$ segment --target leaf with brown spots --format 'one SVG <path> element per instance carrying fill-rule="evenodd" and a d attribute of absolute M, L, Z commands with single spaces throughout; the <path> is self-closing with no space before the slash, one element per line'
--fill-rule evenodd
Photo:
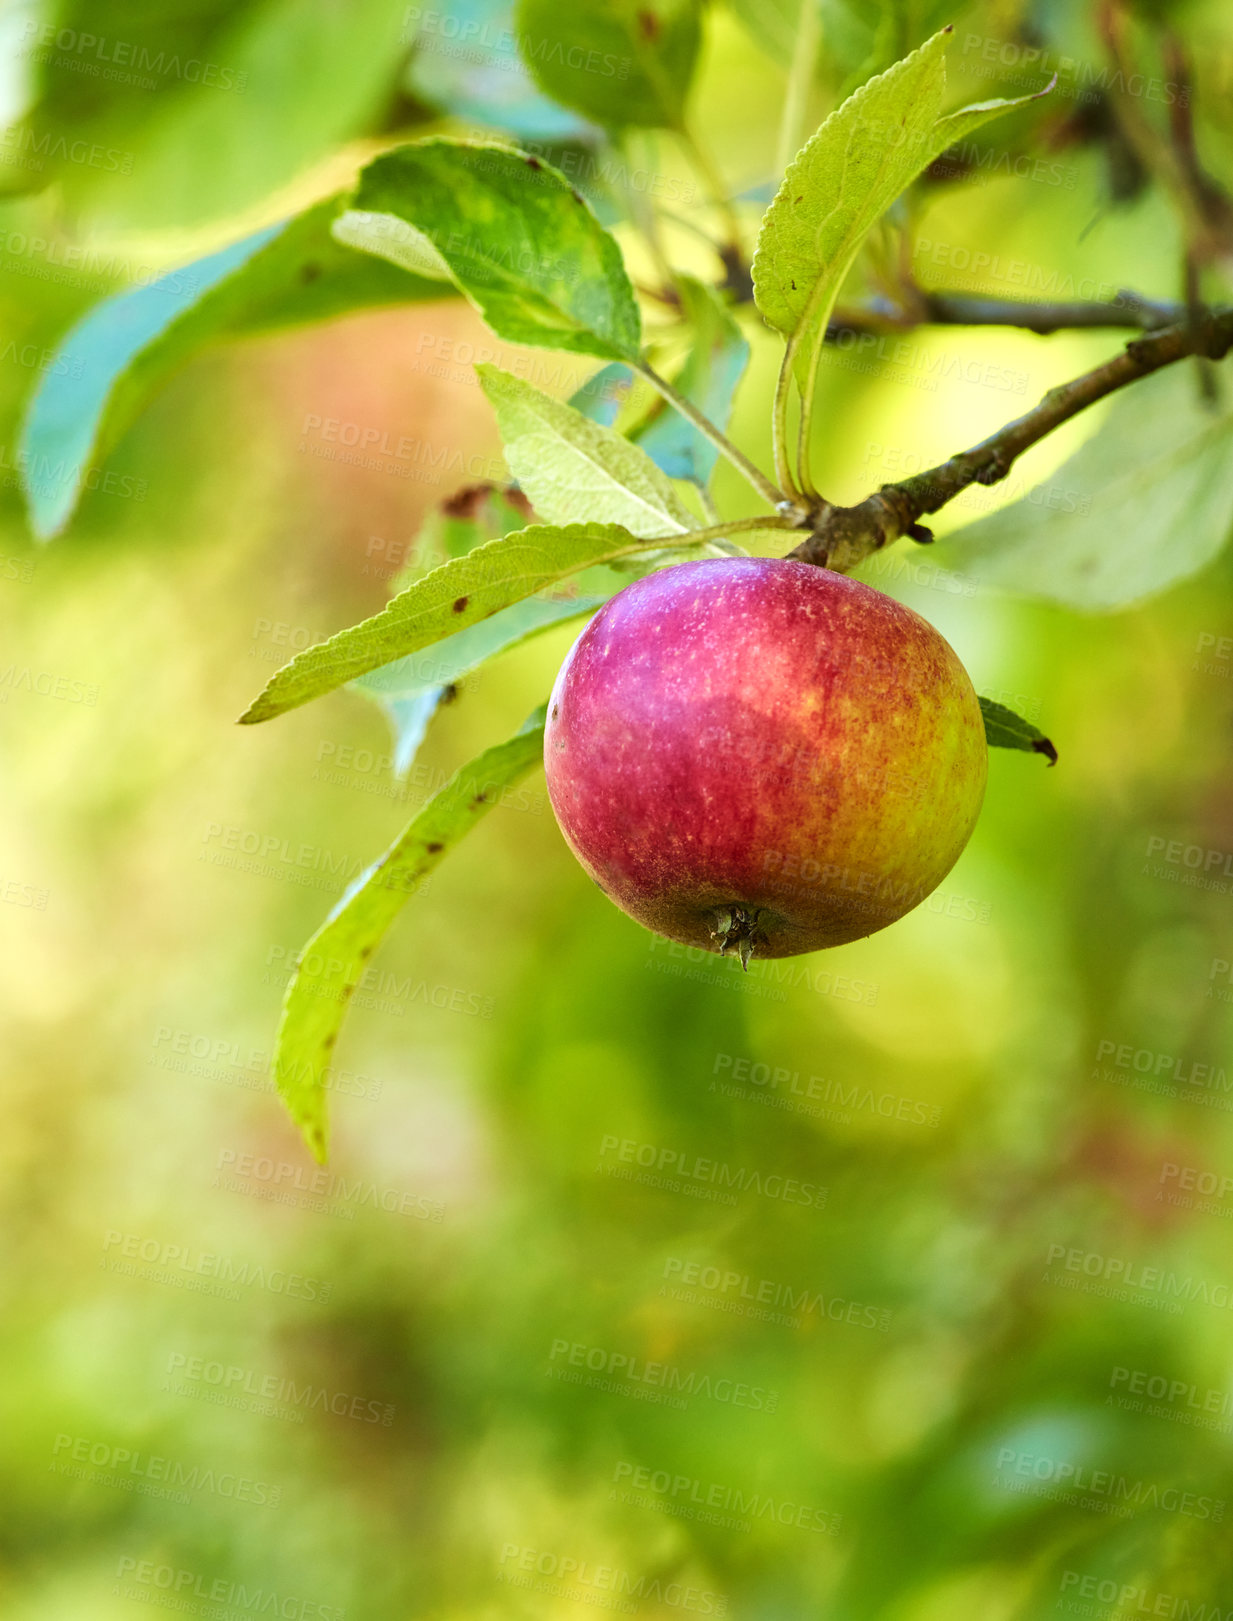
<path fill-rule="evenodd" d="M 274 676 L 240 720 L 243 725 L 269 720 L 371 672 L 473 626 L 589 567 L 665 548 L 662 536 L 640 539 L 616 524 L 579 523 L 560 526 L 534 525 L 481 546 L 434 569 L 392 599 L 380 613 L 298 654 Z M 583 610 L 573 603 L 545 604 L 538 629 Z M 439 673 L 430 679 L 439 684 L 461 672 L 452 665 L 453 674 Z M 523 634 L 520 629 L 496 645 L 505 645 Z M 482 657 L 497 649 L 489 645 Z"/>
<path fill-rule="evenodd" d="M 560 172 L 542 160 L 533 170 L 522 152 L 498 144 L 434 137 L 391 149 L 363 170 L 351 217 L 364 220 L 364 234 L 353 239 L 373 253 L 413 255 L 418 266 L 430 252 L 497 334 L 505 340 L 613 360 L 636 359 L 641 347 L 641 315 L 617 242 Z"/>
<path fill-rule="evenodd" d="M 278 1090 L 316 1159 L 324 1161 L 327 1150 L 326 1081 L 331 1054 L 355 990 L 362 982 L 366 964 L 404 905 L 432 869 L 500 799 L 503 791 L 523 778 L 542 758 L 544 709 L 540 707 L 513 738 L 482 753 L 462 769 L 417 814 L 392 846 L 352 884 L 304 948 L 285 994 L 273 1069 Z"/>

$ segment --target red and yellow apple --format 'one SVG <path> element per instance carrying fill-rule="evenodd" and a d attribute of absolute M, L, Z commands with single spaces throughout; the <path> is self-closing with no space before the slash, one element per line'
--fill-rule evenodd
<path fill-rule="evenodd" d="M 639 579 L 611 599 L 585 628 L 560 669 L 549 704 L 545 741 L 546 784 L 559 825 L 582 866 L 617 905 L 648 928 L 673 940 L 742 956 L 789 956 L 861 938 L 895 921 L 923 900 L 950 870 L 968 841 L 981 806 L 988 769 L 982 712 L 966 671 L 944 637 L 911 609 L 847 576 L 796 561 L 738 558 L 677 565 Z"/>

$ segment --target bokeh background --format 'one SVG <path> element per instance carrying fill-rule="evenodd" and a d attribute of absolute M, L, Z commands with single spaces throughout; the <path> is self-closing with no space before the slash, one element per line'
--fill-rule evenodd
<path fill-rule="evenodd" d="M 406 909 L 347 1025 L 332 1086 L 334 1156 L 321 1181 L 270 1087 L 268 1061 L 289 963 L 339 893 L 449 773 L 542 702 L 571 632 L 552 633 L 465 681 L 400 783 L 382 714 L 345 692 L 254 730 L 233 721 L 289 653 L 379 607 L 432 507 L 500 466 L 496 430 L 466 360 L 489 337 L 461 301 L 408 306 L 214 346 L 161 388 L 108 460 L 126 493 L 89 492 L 66 535 L 44 547 L 30 539 L 16 468 L 17 424 L 61 334 L 92 303 L 334 191 L 381 145 L 421 130 L 487 128 L 593 138 L 527 95 L 507 64 L 460 83 L 448 23 L 389 0 L 199 0 L 191 7 L 99 0 L 2 9 L 5 197 L 0 204 L 0 586 L 3 1298 L 0 1356 L 0 1612 L 16 1621 L 126 1621 L 150 1605 L 202 1616 L 470 1620 L 619 1613 L 920 1620 L 1233 1613 L 1233 1051 L 1233 566 L 1228 559 L 1138 608 L 1099 618 L 1009 598 L 905 542 L 861 572 L 937 624 L 987 692 L 1043 726 L 1062 760 L 997 752 L 980 827 L 938 895 L 869 941 L 750 973 L 658 943 L 608 904 L 566 852 L 536 775 L 519 803 L 496 810 Z M 923 183 L 913 203 L 922 283 L 1013 294 L 971 255 L 1028 261 L 1076 295 L 1180 292 L 1177 217 L 1076 84 L 1105 60 L 1087 7 L 994 0 L 967 9 L 837 0 L 826 6 L 811 125 L 857 81 L 950 19 L 955 101 L 1033 88 L 1065 57 L 1061 98 L 983 130 L 976 155 Z M 922 328 L 905 361 L 838 346 L 828 358 L 817 472 L 840 500 L 962 448 L 1116 347 L 1117 335 Z M 772 183 L 792 7 L 711 7 L 690 117 L 734 195 Z M 1217 0 L 1145 13 L 1145 57 L 1168 25 L 1189 45 L 1205 164 L 1230 172 L 1233 18 Z M 216 65 L 209 84 L 165 68 L 149 85 L 88 74 L 83 33 Z M 754 356 L 733 432 L 761 460 L 779 342 L 743 307 Z M 1006 489 L 965 497 L 938 525 L 951 529 L 1052 473 L 1100 419 L 1095 412 L 1032 454 Z M 431 446 L 422 462 L 333 460 L 327 418 Z M 642 135 L 634 157 L 677 188 L 684 217 L 709 221 L 687 153 Z M 700 1159 L 727 1166 L 739 1192 L 679 1173 Z M 620 203 L 596 180 L 589 193 L 631 245 Z M 740 485 L 719 472 L 720 510 L 747 511 Z"/>

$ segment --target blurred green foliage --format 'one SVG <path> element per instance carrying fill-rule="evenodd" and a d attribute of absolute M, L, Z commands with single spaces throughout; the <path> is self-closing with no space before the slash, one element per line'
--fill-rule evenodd
<path fill-rule="evenodd" d="M 315 1168 L 273 1093 L 267 1065 L 289 965 L 341 892 L 460 763 L 514 730 L 541 699 L 573 632 L 558 627 L 461 681 L 404 780 L 377 707 L 343 692 L 253 732 L 232 722 L 290 653 L 377 609 L 414 556 L 422 519 L 463 484 L 501 477 L 495 429 L 470 363 L 491 358 L 564 398 L 594 368 L 498 343 L 457 300 L 419 304 L 217 345 L 163 385 L 105 459 L 64 537 L 37 547 L 18 491 L 17 423 L 63 332 L 95 303 L 335 193 L 386 140 L 457 125 L 407 53 L 449 55 L 448 8 L 304 0 L 168 8 L 100 0 L 91 6 L 11 7 L 0 263 L 2 848 L 4 1213 L 0 1612 L 16 1621 L 121 1621 L 160 1606 L 202 1616 L 473 1620 L 586 1612 L 935 1621 L 1151 1614 L 1206 1621 L 1233 1613 L 1231 1292 L 1233 908 L 1233 567 L 1228 559 L 1144 606 L 1094 618 L 997 595 L 964 571 L 961 539 L 938 562 L 905 542 L 861 571 L 939 625 L 985 692 L 1048 732 L 1060 765 L 999 753 L 976 837 L 942 890 L 895 928 L 831 954 L 740 969 L 654 940 L 613 909 L 568 856 L 534 775 L 430 878 L 364 977 L 334 1072 L 332 1164 Z M 1088 7 L 985 2 L 954 15 L 954 101 L 1024 93 L 1057 68 L 1059 93 L 987 129 L 872 242 L 843 298 L 879 293 L 902 239 L 923 285 L 1013 296 L 1025 264 L 1058 296 L 1179 295 L 1181 243 L 1171 196 L 1143 183 L 1101 116 L 1105 48 Z M 815 471 L 834 499 L 854 500 L 989 433 L 1049 388 L 1114 351 L 1116 334 L 926 328 L 827 350 Z M 734 194 L 773 181 L 789 6 L 710 8 L 687 115 Z M 1180 34 L 1193 63 L 1196 141 L 1209 173 L 1230 175 L 1233 20 L 1210 0 L 1147 10 L 1131 30 L 1145 73 L 1136 105 L 1165 130 L 1173 71 L 1152 17 Z M 630 134 L 625 167 L 585 131 L 570 176 L 608 203 L 636 267 L 636 218 L 649 185 L 671 200 L 676 257 L 710 283 L 722 269 L 692 231 L 715 223 L 688 156 L 670 135 Z M 809 123 L 942 21 L 935 6 L 826 4 Z M 743 309 L 751 357 L 732 432 L 763 464 L 779 342 Z M 1003 488 L 968 492 L 938 526 L 947 531 L 1051 479 L 1096 415 L 1033 451 Z M 747 510 L 736 476 L 721 464 L 714 493 L 722 513 Z"/>

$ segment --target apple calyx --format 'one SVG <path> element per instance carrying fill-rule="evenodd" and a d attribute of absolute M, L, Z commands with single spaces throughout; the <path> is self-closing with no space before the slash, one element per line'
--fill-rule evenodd
<path fill-rule="evenodd" d="M 711 931 L 711 938 L 719 941 L 719 955 L 724 956 L 731 949 L 735 949 L 740 959 L 743 971 L 747 972 L 749 960 L 755 953 L 758 946 L 766 944 L 766 937 L 756 924 L 761 909 L 750 909 L 738 902 L 716 913 L 718 927 Z"/>

